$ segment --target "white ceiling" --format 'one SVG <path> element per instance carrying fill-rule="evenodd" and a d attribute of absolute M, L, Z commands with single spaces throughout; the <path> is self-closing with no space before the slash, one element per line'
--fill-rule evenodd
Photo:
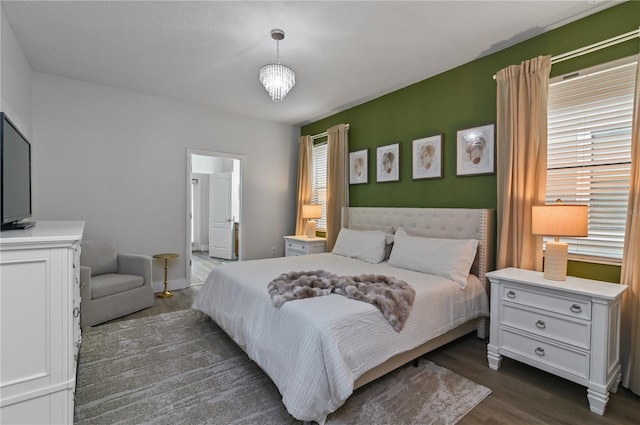
<path fill-rule="evenodd" d="M 619 2 L 594 0 L 570 1 L 301 1 L 297 2 L 191 1 L 2 1 L 2 7 L 32 68 L 38 71 L 208 106 L 234 113 L 266 120 L 298 125 L 308 123 L 422 80 L 611 6 Z M 274 27 L 284 30 L 287 36 L 280 44 L 281 62 L 296 71 L 296 85 L 282 103 L 274 103 L 257 79 L 260 66 L 275 61 L 276 44 L 269 34 Z"/>

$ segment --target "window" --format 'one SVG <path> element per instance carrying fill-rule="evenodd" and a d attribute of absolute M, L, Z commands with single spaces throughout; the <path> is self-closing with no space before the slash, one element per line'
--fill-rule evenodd
<path fill-rule="evenodd" d="M 311 202 L 314 204 L 318 204 L 322 205 L 322 218 L 317 220 L 317 230 L 322 231 L 326 231 L 326 197 L 327 175 L 327 158 L 328 146 L 326 142 L 324 143 L 313 145 L 312 154 L 313 167 L 312 174 L 312 193 Z"/>
<path fill-rule="evenodd" d="M 562 238 L 569 246 L 569 252 L 573 258 L 599 260 L 593 257 L 617 261 L 622 258 L 627 212 L 631 162 L 631 133 L 636 65 L 636 58 L 629 58 L 551 80 L 548 103 L 548 147 L 546 203 L 553 203 L 559 198 L 565 203 L 587 204 L 589 208 L 589 236 L 584 238 Z"/>

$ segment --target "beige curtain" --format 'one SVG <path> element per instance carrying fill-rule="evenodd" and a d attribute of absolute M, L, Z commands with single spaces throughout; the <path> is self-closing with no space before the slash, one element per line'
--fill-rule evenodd
<path fill-rule="evenodd" d="M 623 378 L 623 385 L 640 396 L 640 160 L 640 59 L 637 70 L 631 144 L 631 176 L 627 219 L 621 273 L 621 283 L 628 285 L 628 289 L 623 296 L 622 305 L 621 344 L 621 358 Z"/>
<path fill-rule="evenodd" d="M 297 203 L 296 226 L 295 235 L 306 235 L 306 220 L 302 218 L 302 205 L 311 203 L 312 191 L 312 140 L 311 136 L 307 135 L 299 138 L 300 144 L 299 151 L 298 174 L 298 188 Z"/>
<path fill-rule="evenodd" d="M 532 205 L 545 204 L 547 156 L 547 104 L 551 56 L 542 56 L 522 62 L 519 66 L 513 65 L 499 71 L 496 76 L 497 84 L 497 213 L 498 245 L 497 268 L 514 267 L 535 270 L 542 270 L 542 238 L 531 234 L 531 215 Z"/>
<path fill-rule="evenodd" d="M 341 211 L 343 206 L 348 206 L 348 129 L 345 124 L 339 124 L 328 129 L 327 188 L 327 208 L 326 212 L 327 226 L 326 239 L 327 251 L 331 251 L 334 245 L 341 227 Z"/>

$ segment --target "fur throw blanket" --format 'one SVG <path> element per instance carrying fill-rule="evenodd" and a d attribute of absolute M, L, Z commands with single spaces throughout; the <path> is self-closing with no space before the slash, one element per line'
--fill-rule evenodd
<path fill-rule="evenodd" d="M 280 307 L 287 301 L 327 295 L 333 293 L 372 304 L 378 308 L 396 331 L 401 331 L 408 317 L 415 298 L 415 291 L 410 285 L 403 281 L 383 275 L 367 274 L 356 276 L 340 276 L 321 270 L 315 271 L 304 271 L 283 273 L 268 284 L 268 290 L 273 302 L 276 307 Z"/>

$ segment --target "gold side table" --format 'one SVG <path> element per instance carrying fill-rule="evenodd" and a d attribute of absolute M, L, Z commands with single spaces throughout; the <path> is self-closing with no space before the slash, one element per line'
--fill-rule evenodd
<path fill-rule="evenodd" d="M 164 253 L 160 254 L 153 255 L 153 258 L 162 259 L 164 260 L 164 291 L 158 294 L 157 293 L 157 297 L 162 298 L 167 298 L 175 295 L 167 289 L 168 285 L 168 260 L 176 258 L 180 255 L 176 253 Z"/>

